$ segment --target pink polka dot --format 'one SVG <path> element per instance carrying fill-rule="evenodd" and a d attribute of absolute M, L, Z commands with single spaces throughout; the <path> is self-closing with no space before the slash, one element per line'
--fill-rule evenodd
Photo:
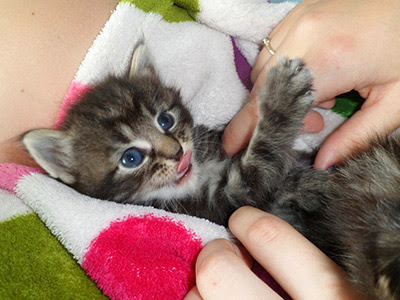
<path fill-rule="evenodd" d="M 131 217 L 111 223 L 108 229 L 101 232 L 97 238 L 93 240 L 85 257 L 82 265 L 89 275 L 105 293 L 113 299 L 182 299 L 195 283 L 195 275 L 194 268 L 196 258 L 202 246 L 199 238 L 192 232 L 185 228 L 183 224 L 166 217 L 157 217 L 153 215 L 147 215 L 142 217 Z"/>
<path fill-rule="evenodd" d="M 33 173 L 44 173 L 44 171 L 40 169 L 35 168 L 11 163 L 6 163 L 4 164 L 0 164 L 0 187 L 1 189 L 5 189 L 11 192 L 14 192 L 14 188 L 15 188 L 18 182 L 23 176 Z"/>
<path fill-rule="evenodd" d="M 69 108 L 80 100 L 86 93 L 90 88 L 90 86 L 83 84 L 78 81 L 73 81 L 70 86 L 68 91 L 64 98 L 63 102 L 59 110 L 56 122 L 54 129 L 58 129 L 60 125 L 60 124 L 64 119 L 67 113 Z"/>

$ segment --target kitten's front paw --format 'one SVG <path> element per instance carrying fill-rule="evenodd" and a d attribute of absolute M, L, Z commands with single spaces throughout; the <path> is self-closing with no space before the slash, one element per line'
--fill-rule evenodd
<path fill-rule="evenodd" d="M 312 76 L 309 70 L 305 68 L 302 60 L 298 59 L 290 60 L 284 57 L 280 59 L 278 65 L 270 70 L 268 74 L 268 79 L 264 88 L 260 95 L 260 111 L 265 110 L 273 110 L 278 111 L 281 113 L 292 113 L 296 112 L 303 115 L 309 110 L 314 99 L 313 98 L 311 93 L 312 85 Z"/>

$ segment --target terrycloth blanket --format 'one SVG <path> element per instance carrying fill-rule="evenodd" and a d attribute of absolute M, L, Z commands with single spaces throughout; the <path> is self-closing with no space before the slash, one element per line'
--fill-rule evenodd
<path fill-rule="evenodd" d="M 126 205 L 94 199 L 80 194 L 36 169 L 13 164 L 2 164 L 0 168 L 0 299 L 100 299 L 108 297 L 112 299 L 181 299 L 195 283 L 194 272 L 195 259 L 201 248 L 209 241 L 216 238 L 231 238 L 227 229 L 205 220 L 185 215 L 170 213 L 149 207 Z M 193 114 L 195 122 L 215 128 L 225 125 L 246 101 L 251 86 L 249 75 L 261 45 L 261 41 L 284 16 L 294 7 L 295 3 L 271 3 L 265 0 L 175 0 L 122 0 L 87 53 L 71 85 L 59 114 L 58 122 L 62 121 L 68 107 L 75 102 L 95 83 L 109 74 L 124 75 L 129 67 L 133 51 L 137 44 L 143 42 L 154 60 L 154 65 L 164 83 L 180 90 L 184 103 Z M 346 117 L 329 111 L 322 111 L 328 125 L 320 135 L 302 135 L 295 146 L 306 151 L 313 148 Z M 287 297 L 267 274 L 258 270 L 263 279 Z M 350 106 L 344 109 L 336 107 L 338 113 L 353 108 L 351 102 L 340 102 Z"/>

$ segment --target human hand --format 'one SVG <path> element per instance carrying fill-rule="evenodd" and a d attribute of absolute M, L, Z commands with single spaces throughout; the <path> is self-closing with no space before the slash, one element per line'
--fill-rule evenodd
<path fill-rule="evenodd" d="M 272 276 L 293 299 L 362 299 L 360 295 L 354 291 L 347 281 L 343 270 L 339 267 L 292 227 L 281 219 L 254 208 L 248 207 L 242 207 L 234 213 L 230 219 L 229 224 L 231 231 L 242 243 L 250 253 Z M 237 245 L 222 239 L 213 241 L 206 245 L 199 254 L 196 265 L 196 278 L 197 286 L 190 291 L 184 300 L 215 299 L 282 299 L 269 287 L 250 270 L 250 263 L 243 251 Z"/>
<path fill-rule="evenodd" d="M 249 104 L 243 108 L 228 126 L 223 137 L 223 145 L 226 152 L 231 156 L 246 146 L 256 125 L 258 112 L 256 101 L 259 88 L 264 85 L 267 75 L 267 69 L 275 65 L 280 56 L 286 56 L 290 58 L 301 57 L 314 76 L 315 106 L 329 108 L 333 106 L 335 96 L 355 89 L 366 100 L 360 110 L 328 137 L 321 147 L 316 158 L 314 167 L 318 169 L 326 169 L 347 157 L 357 150 L 365 148 L 374 134 L 385 135 L 400 127 L 400 58 L 398 54 L 400 47 L 400 2 L 387 0 L 379 1 L 370 0 L 358 1 L 336 0 L 305 0 L 295 7 L 291 12 L 270 34 L 271 46 L 276 53 L 272 56 L 264 46 L 259 55 L 251 75 L 254 86 Z M 323 118 L 313 110 L 304 119 L 305 132 L 318 132 L 323 126 Z"/>

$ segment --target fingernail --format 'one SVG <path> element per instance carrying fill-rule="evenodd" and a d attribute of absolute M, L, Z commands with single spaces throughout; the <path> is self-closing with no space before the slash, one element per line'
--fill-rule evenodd
<path fill-rule="evenodd" d="M 330 172 L 337 168 L 338 166 L 339 165 L 335 164 L 331 166 L 326 170 L 329 172 Z"/>
<path fill-rule="evenodd" d="M 313 110 L 310 110 L 306 115 L 303 121 L 303 125 L 302 132 L 309 133 L 316 133 L 322 130 L 324 126 L 324 120 L 322 116 L 317 112 Z"/>
<path fill-rule="evenodd" d="M 337 159 L 333 152 L 332 153 L 331 149 L 326 150 L 326 148 L 322 147 L 321 147 L 315 159 L 314 164 L 314 168 L 318 170 L 325 171 L 329 169 L 331 167 L 337 165 Z"/>

